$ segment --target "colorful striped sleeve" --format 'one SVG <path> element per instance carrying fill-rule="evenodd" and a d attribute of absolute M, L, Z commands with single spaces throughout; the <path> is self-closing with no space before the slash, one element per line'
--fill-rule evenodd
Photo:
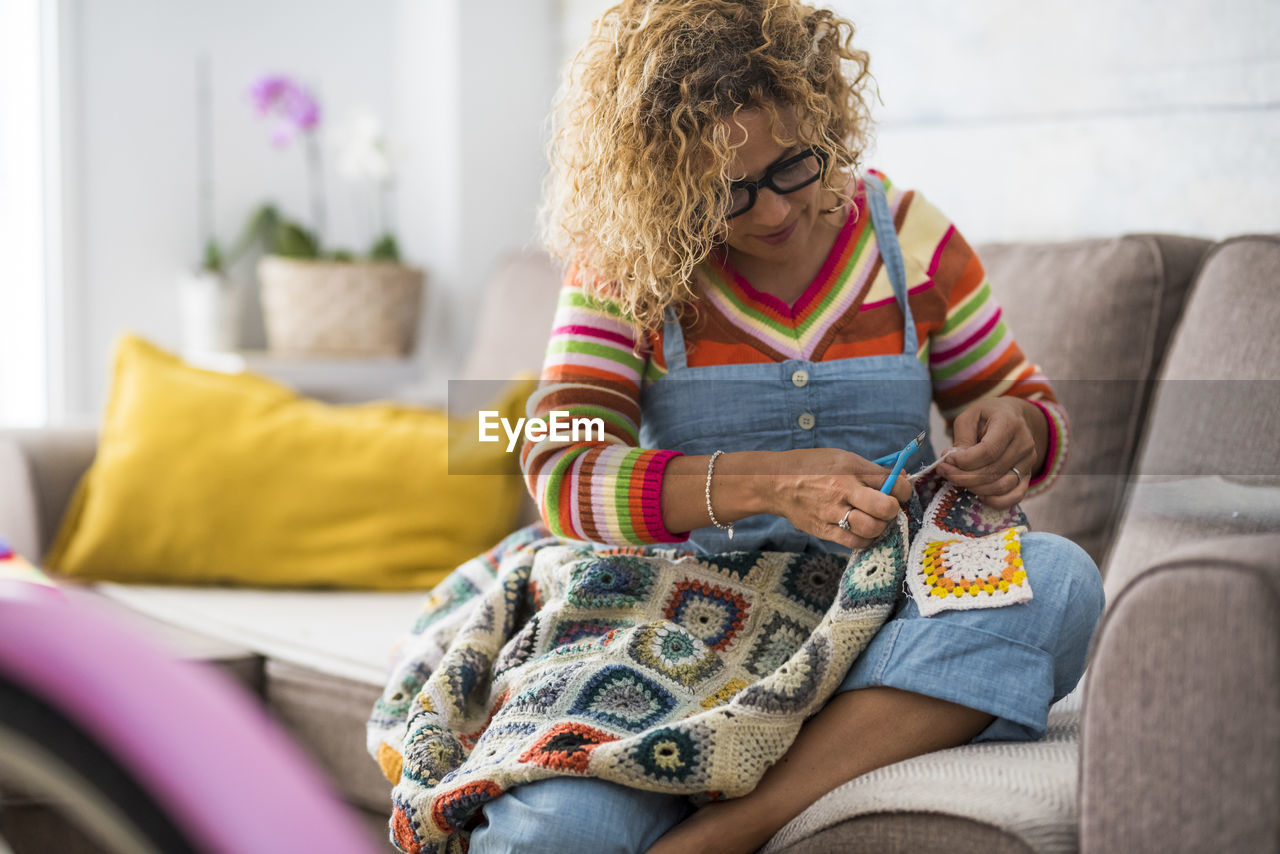
<path fill-rule="evenodd" d="M 572 269 L 562 287 L 538 390 L 529 400 L 527 416 L 549 420 L 553 411 L 568 413 L 560 419 L 597 418 L 603 425 L 603 437 L 582 435 L 579 441 L 556 436 L 523 445 L 520 458 L 526 482 L 550 531 L 557 536 L 615 545 L 684 542 L 688 534 L 672 534 L 662 523 L 660 501 L 665 466 L 679 452 L 638 448 L 641 377 L 648 360 L 637 344 L 639 335 L 614 304 L 581 288 Z"/>
<path fill-rule="evenodd" d="M 1036 494 L 1047 488 L 1063 469 L 1068 443 L 1068 423 L 1065 412 L 1040 368 L 1027 359 L 1009 328 L 977 254 L 946 217 L 916 192 L 901 236 L 905 252 L 914 251 L 926 261 L 936 289 L 946 302 L 945 321 L 932 335 L 928 347 L 928 362 L 936 401 L 950 431 L 956 415 L 976 400 L 1004 394 L 1035 402 L 1047 419 L 1049 440 L 1044 462 L 1031 480 L 1029 494 Z"/>

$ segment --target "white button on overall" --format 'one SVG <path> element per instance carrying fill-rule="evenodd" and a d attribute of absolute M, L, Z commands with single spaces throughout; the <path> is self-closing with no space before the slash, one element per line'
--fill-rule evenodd
<path fill-rule="evenodd" d="M 802 369 L 798 369 L 793 374 L 791 378 L 794 386 L 798 387 L 804 387 L 810 378 L 806 371 Z"/>
<path fill-rule="evenodd" d="M 811 413 L 805 412 L 800 415 L 797 420 L 798 425 L 804 430 L 808 430 L 812 429 L 815 423 L 815 418 Z"/>

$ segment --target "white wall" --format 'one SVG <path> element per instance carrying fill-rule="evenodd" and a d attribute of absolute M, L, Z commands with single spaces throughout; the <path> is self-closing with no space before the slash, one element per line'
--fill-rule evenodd
<path fill-rule="evenodd" d="M 107 397 L 112 341 L 123 330 L 134 330 L 171 349 L 180 347 L 175 278 L 198 261 L 195 66 L 201 52 L 212 57 L 216 225 L 223 242 L 233 239 L 252 206 L 269 197 L 304 221 L 310 213 L 301 150 L 275 151 L 246 99 L 247 88 L 258 75 L 274 71 L 292 74 L 319 91 L 329 122 L 365 105 L 383 116 L 404 159 L 394 206 L 403 255 L 429 273 L 424 339 L 418 355 L 424 389 L 441 389 L 468 341 L 479 287 L 502 253 L 530 242 L 543 166 L 542 127 L 554 86 L 558 27 L 552 0 L 62 0 L 68 22 L 61 47 L 73 65 L 63 90 L 74 127 L 69 129 L 68 244 L 68 391 L 71 421 L 97 418 Z M 350 189 L 331 173 L 327 177 L 330 244 L 367 249 L 368 224 Z M 243 345 L 264 344 L 259 313 L 248 314 Z"/>
<path fill-rule="evenodd" d="M 1280 231 L 1280 4 L 1271 0 L 1046 0 L 1030 3 L 1013 0 L 912 0 L 833 0 L 827 5 L 856 24 L 858 45 L 869 52 L 883 102 L 872 111 L 879 123 L 876 145 L 866 160 L 903 186 L 918 188 L 950 216 L 971 241 L 1063 239 L 1144 231 L 1162 231 L 1220 237 L 1245 231 Z M 575 46 L 586 33 L 589 20 L 612 4 L 605 0 L 562 0 L 565 43 Z"/>
<path fill-rule="evenodd" d="M 553 0 L 399 0 L 397 7 L 397 114 L 412 160 L 405 167 L 397 206 L 409 255 L 429 259 L 431 283 L 422 397 L 441 401 L 469 345 L 482 285 L 503 254 L 534 242 L 536 209 L 546 162 L 543 155 L 544 125 L 554 90 L 559 51 L 557 15 Z"/>
<path fill-rule="evenodd" d="M 46 420 L 48 403 L 44 387 L 47 377 L 45 344 L 40 333 L 45 321 L 44 294 L 39 285 L 44 273 L 40 79 L 41 71 L 39 52 L 41 17 L 37 0 L 0 3 L 0 258 L 4 258 L 4 272 L 0 276 L 0 426 L 37 426 Z"/>
<path fill-rule="evenodd" d="M 468 343 L 480 286 L 503 252 L 529 242 L 543 165 L 541 142 L 556 71 L 609 0 L 59 0 L 63 15 L 65 246 L 67 312 L 65 381 L 71 418 L 96 419 L 106 398 L 111 341 L 122 330 L 133 329 L 170 348 L 179 346 L 174 278 L 198 260 L 194 68 L 201 51 L 213 58 L 218 233 L 226 241 L 236 232 L 249 208 L 268 195 L 305 217 L 306 195 L 300 151 L 273 151 L 243 95 L 256 74 L 288 71 L 317 86 L 332 117 L 363 104 L 383 113 L 406 154 L 396 205 L 402 247 L 430 275 L 425 336 L 420 354 L 423 394 L 437 397 Z M 857 23 L 883 95 L 877 148 L 868 160 L 902 184 L 922 189 L 974 240 L 1056 239 L 1152 230 L 1219 236 L 1280 225 L 1280 5 L 1268 0 L 1171 0 L 1158 6 L 1139 0 L 1047 2 L 837 0 L 836 7 Z M 329 176 L 331 234 L 338 242 L 361 243 L 366 230 Z M 261 344 L 261 328 L 251 323 L 245 344 Z"/>

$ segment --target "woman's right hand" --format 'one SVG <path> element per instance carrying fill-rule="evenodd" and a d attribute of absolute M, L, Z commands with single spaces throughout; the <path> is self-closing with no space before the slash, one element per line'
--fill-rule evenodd
<path fill-rule="evenodd" d="M 888 474 L 888 470 L 854 453 L 834 448 L 816 448 L 778 452 L 773 461 L 776 465 L 770 478 L 769 512 L 786 518 L 798 529 L 822 539 L 839 543 L 851 549 L 863 548 L 880 535 L 910 498 L 912 487 L 905 474 L 899 475 L 890 494 L 882 494 L 879 490 Z M 848 509 L 849 532 L 841 529 L 838 523 Z"/>

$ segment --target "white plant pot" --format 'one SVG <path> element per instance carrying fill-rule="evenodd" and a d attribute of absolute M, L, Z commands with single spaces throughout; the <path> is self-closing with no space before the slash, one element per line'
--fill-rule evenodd
<path fill-rule="evenodd" d="M 239 347 L 239 332 L 244 300 L 244 289 L 242 284 L 224 275 L 205 271 L 199 271 L 182 275 L 178 283 L 182 343 L 184 350 L 206 352 L 233 351 Z"/>

